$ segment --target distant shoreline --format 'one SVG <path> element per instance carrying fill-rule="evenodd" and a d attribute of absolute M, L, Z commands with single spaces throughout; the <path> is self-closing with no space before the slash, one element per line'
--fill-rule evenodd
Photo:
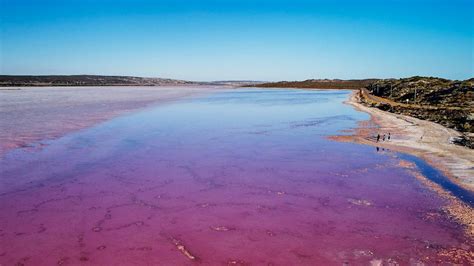
<path fill-rule="evenodd" d="M 146 86 L 150 87 L 159 86 L 228 86 L 239 86 L 254 85 L 262 83 L 258 81 L 242 80 L 243 81 L 235 80 L 211 81 L 207 82 L 179 80 L 175 79 L 128 76 L 116 76 L 94 75 L 0 75 L 0 87 L 83 87 L 99 87 L 122 86 Z"/>

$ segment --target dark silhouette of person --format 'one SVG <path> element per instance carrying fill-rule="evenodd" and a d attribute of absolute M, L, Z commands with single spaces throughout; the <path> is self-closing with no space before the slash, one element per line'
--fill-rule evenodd
<path fill-rule="evenodd" d="M 388 136 L 388 140 L 392 139 L 391 138 L 391 133 L 389 131 Z"/>
<path fill-rule="evenodd" d="M 382 141 L 385 141 L 386 135 L 384 133 L 383 136 Z"/>
<path fill-rule="evenodd" d="M 379 151 L 379 147 L 377 145 L 376 149 L 378 153 Z"/>
<path fill-rule="evenodd" d="M 380 134 L 377 134 L 377 142 L 379 142 L 380 138 Z"/>

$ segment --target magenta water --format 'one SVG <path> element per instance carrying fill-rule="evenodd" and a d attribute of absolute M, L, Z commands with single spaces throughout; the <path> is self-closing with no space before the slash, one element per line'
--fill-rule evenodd
<path fill-rule="evenodd" d="M 396 263 L 405 264 L 451 262 L 465 263 L 472 243 L 464 234 L 463 228 L 440 210 L 447 202 L 419 182 L 408 170 L 399 166 L 400 158 L 395 153 L 376 151 L 373 147 L 329 141 L 326 136 L 343 132 L 369 116 L 343 104 L 349 91 L 322 91 L 241 89 L 221 92 L 208 96 L 160 106 L 118 118 L 46 143 L 36 143 L 33 148 L 14 150 L 0 161 L 0 265 L 181 265 L 200 264 L 223 265 L 323 265 Z M 461 254 L 460 259 L 451 254 Z"/>

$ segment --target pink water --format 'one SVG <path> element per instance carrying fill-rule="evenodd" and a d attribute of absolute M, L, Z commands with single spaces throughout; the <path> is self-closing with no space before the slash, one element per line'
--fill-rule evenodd
<path fill-rule="evenodd" d="M 20 149 L 11 152 L 0 161 L 0 265 L 180 265 L 201 264 L 224 265 L 323 265 L 395 263 L 408 264 L 446 262 L 469 263 L 465 256 L 459 259 L 443 255 L 447 249 L 463 255 L 472 250 L 472 243 L 463 233 L 463 228 L 441 211 L 444 201 L 424 186 L 406 169 L 399 166 L 400 159 L 396 153 L 376 151 L 373 147 L 329 141 L 326 137 L 352 127 L 368 116 L 342 104 L 349 92 L 281 90 L 234 90 L 154 108 L 118 118 L 88 129 L 71 134 L 57 140 L 36 144 L 36 148 Z"/>

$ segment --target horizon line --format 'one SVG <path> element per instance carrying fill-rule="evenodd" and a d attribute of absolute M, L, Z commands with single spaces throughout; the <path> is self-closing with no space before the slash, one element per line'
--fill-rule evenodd
<path fill-rule="evenodd" d="M 425 78 L 436 78 L 448 80 L 453 81 L 464 81 L 474 79 L 474 76 L 463 79 L 452 79 L 438 76 L 428 75 L 413 75 L 401 77 L 386 77 L 382 78 L 378 77 L 352 78 L 331 78 L 327 77 L 323 78 L 315 78 L 315 77 L 296 80 L 281 80 L 239 79 L 226 78 L 222 79 L 214 80 L 199 80 L 176 78 L 169 77 L 151 76 L 146 76 L 122 74 L 0 74 L 0 77 L 65 77 L 84 76 L 107 77 L 128 77 L 135 78 L 154 79 L 173 80 L 177 81 L 196 82 L 200 82 L 235 81 L 243 81 L 264 82 L 268 82 L 272 83 L 277 82 L 293 82 L 297 81 L 320 80 L 339 80 L 343 81 L 358 80 L 378 80 L 401 79 L 418 77 Z"/>

